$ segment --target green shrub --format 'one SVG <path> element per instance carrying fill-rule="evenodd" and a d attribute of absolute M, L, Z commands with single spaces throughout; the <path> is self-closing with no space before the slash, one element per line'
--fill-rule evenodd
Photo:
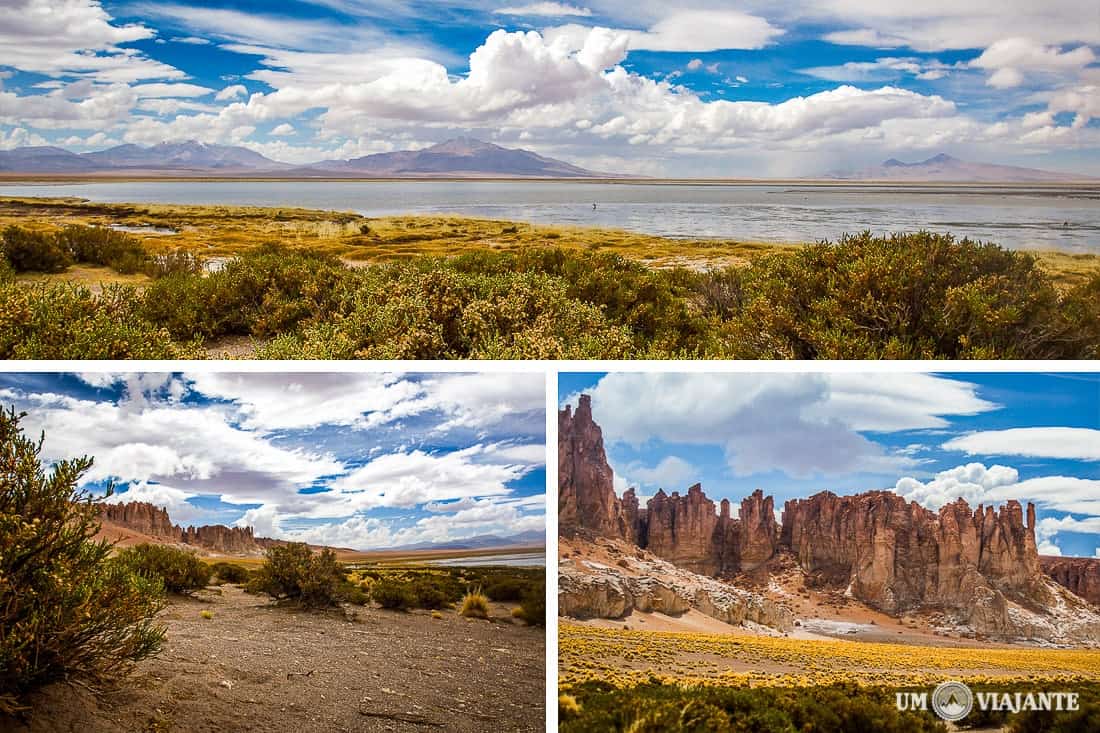
<path fill-rule="evenodd" d="M 370 600 L 370 594 L 365 589 L 358 585 L 350 583 L 341 584 L 340 597 L 347 602 L 356 605 L 366 605 Z"/>
<path fill-rule="evenodd" d="M 408 609 L 416 602 L 410 584 L 387 578 L 383 578 L 373 583 L 371 589 L 371 599 L 386 609 L 403 610 Z"/>
<path fill-rule="evenodd" d="M 152 619 L 164 602 L 161 582 L 135 574 L 129 567 L 110 558 L 111 545 L 93 539 L 99 528 L 99 508 L 87 494 L 78 489 L 81 476 L 93 465 L 90 458 L 58 461 L 46 472 L 42 466 L 39 444 L 25 438 L 19 424 L 22 415 L 0 411 L 0 549 L 0 685 L 0 716 L 18 711 L 25 693 L 58 679 L 86 677 L 96 680 L 123 674 L 131 664 L 159 652 L 165 633 Z"/>
<path fill-rule="evenodd" d="M 338 282 L 351 274 L 337 259 L 323 254 L 269 245 L 265 245 L 229 261 L 218 271 L 202 276 L 187 272 L 166 275 L 145 290 L 145 316 L 151 321 L 166 328 L 176 339 L 187 340 L 198 336 L 213 338 L 228 335 L 270 336 L 296 328 L 303 321 L 330 312 Z"/>
<path fill-rule="evenodd" d="M 54 234 L 35 231 L 13 225 L 6 228 L 2 236 L 3 253 L 11 266 L 16 272 L 36 272 L 53 273 L 65 271 L 73 262 L 73 258 L 67 250 L 59 244 Z"/>
<path fill-rule="evenodd" d="M 159 578 L 169 592 L 182 594 L 203 589 L 210 583 L 212 568 L 189 551 L 168 545 L 143 543 L 123 550 L 118 553 L 118 560 L 143 576 L 152 579 Z"/>
<path fill-rule="evenodd" d="M 753 731 L 757 733 L 791 733 L 795 731 L 813 731 L 817 733 L 946 733 L 946 727 L 930 712 L 898 711 L 892 690 L 844 684 L 803 688 L 759 688 L 687 687 L 650 683 L 627 689 L 618 690 L 603 682 L 590 682 L 573 686 L 568 692 L 575 698 L 560 726 L 562 733 L 599 730 L 638 733 L 692 733 L 736 731 Z"/>
<path fill-rule="evenodd" d="M 251 576 L 250 571 L 246 568 L 230 562 L 220 561 L 212 565 L 211 569 L 214 575 L 223 583 L 242 585 L 248 582 Z"/>
<path fill-rule="evenodd" d="M 57 243 L 68 252 L 74 262 L 111 267 L 121 274 L 132 274 L 142 271 L 148 258 L 146 251 L 139 240 L 127 234 L 106 227 L 75 225 L 69 225 L 56 234 Z"/>
<path fill-rule="evenodd" d="M 545 603 L 545 583 L 540 583 L 528 587 L 521 596 L 518 616 L 528 624 L 536 626 L 544 626 L 546 614 Z"/>
<path fill-rule="evenodd" d="M 503 577 L 493 579 L 484 584 L 484 593 L 492 600 L 498 602 L 518 602 L 529 586 L 524 580 L 513 577 Z"/>
<path fill-rule="evenodd" d="M 306 543 L 290 543 L 269 548 L 264 563 L 249 583 L 250 588 L 268 595 L 278 600 L 290 600 L 310 608 L 322 608 L 334 606 L 341 600 L 340 592 L 346 582 L 344 568 L 337 562 L 335 553 L 327 548 L 315 554 Z"/>
<path fill-rule="evenodd" d="M 27 286 L 19 283 L 0 284 L 0 359 L 174 359 L 203 357 L 205 353 L 195 345 L 174 343 L 169 333 L 142 318 L 140 297 L 132 287 L 108 286 L 98 296 L 85 287 L 67 284 Z"/>
<path fill-rule="evenodd" d="M 429 609 L 440 609 L 450 605 L 452 600 L 444 589 L 430 578 L 424 578 L 416 579 L 411 585 L 411 591 L 415 607 Z"/>
<path fill-rule="evenodd" d="M 307 324 L 298 335 L 277 339 L 260 351 L 261 358 L 427 359 L 474 358 L 488 359 L 625 357 L 631 353 L 632 341 L 628 329 L 610 323 L 598 307 L 569 298 L 565 282 L 540 273 L 469 274 L 455 269 L 450 262 L 423 258 L 412 264 L 389 264 L 354 272 L 340 282 L 333 316 Z"/>
<path fill-rule="evenodd" d="M 824 243 L 756 259 L 744 274 L 744 308 L 729 322 L 727 345 L 733 356 L 746 358 L 851 359 L 914 358 L 1065 358 L 1082 356 L 1082 346 L 1066 340 L 1058 293 L 1030 254 L 926 232 L 879 238 L 867 233 L 843 237 L 836 245 Z"/>

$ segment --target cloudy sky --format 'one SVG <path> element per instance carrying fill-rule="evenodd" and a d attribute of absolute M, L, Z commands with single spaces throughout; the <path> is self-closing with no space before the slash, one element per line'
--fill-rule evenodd
<path fill-rule="evenodd" d="M 112 480 L 120 490 L 109 501 L 145 500 L 167 508 L 175 524 L 251 524 L 258 535 L 366 549 L 545 530 L 545 388 L 542 374 L 171 374 L 116 375 L 96 374 L 0 374 L 0 405 L 29 413 L 22 424 L 29 435 L 45 432 L 44 457 L 49 461 L 89 454 L 96 461 L 84 480 L 95 493 Z"/>
<path fill-rule="evenodd" d="M 1086 0 L 926 0 L 719 1 L 605 0 L 558 2 L 511 0 L 297 0 L 278 3 L 218 0 L 193 5 L 159 0 L 4 0 L 0 5 L 0 148 L 52 142 L 80 151 L 118 144 L 190 139 L 243 145 L 291 163 L 424 146 L 463 133 L 564 158 L 597 169 L 674 176 L 751 176 L 812 175 L 839 168 L 857 168 L 893 156 L 913 161 L 942 151 L 969 158 L 1100 175 L 1100 4 Z"/>
<path fill-rule="evenodd" d="M 615 374 L 561 374 L 558 381 L 561 404 L 575 404 L 579 392 L 591 393 L 594 419 L 601 425 L 618 492 L 635 485 L 640 496 L 649 497 L 659 488 L 681 491 L 698 481 L 711 499 L 729 498 L 735 506 L 757 487 L 776 497 L 776 503 L 826 490 L 845 495 L 872 489 L 890 489 L 933 510 L 961 496 L 973 507 L 1013 499 L 1037 504 L 1040 553 L 1100 557 L 1100 374 Z"/>

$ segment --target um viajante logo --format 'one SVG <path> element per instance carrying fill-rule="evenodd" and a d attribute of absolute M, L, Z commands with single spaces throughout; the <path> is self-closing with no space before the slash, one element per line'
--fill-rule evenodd
<path fill-rule="evenodd" d="M 1024 711 L 1075 711 L 1079 709 L 1079 693 L 1052 691 L 1033 692 L 1009 691 L 980 691 L 975 693 L 964 683 L 957 681 L 947 681 L 938 685 L 931 693 L 910 691 L 896 693 L 896 705 L 899 710 L 931 710 L 940 718 L 949 722 L 960 721 L 969 715 L 976 705 L 981 711 L 997 711 L 1013 713 Z"/>

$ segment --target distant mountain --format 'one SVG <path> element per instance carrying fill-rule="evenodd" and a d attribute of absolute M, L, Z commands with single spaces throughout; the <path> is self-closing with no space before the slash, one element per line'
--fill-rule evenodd
<path fill-rule="evenodd" d="M 471 550 L 507 547 L 545 547 L 545 532 L 533 531 L 528 531 L 517 534 L 503 537 L 495 535 L 481 535 L 461 540 L 443 543 L 420 543 L 390 548 L 386 551 L 441 550 Z"/>
<path fill-rule="evenodd" d="M 526 150 L 507 148 L 465 137 L 460 137 L 423 149 L 371 155 L 348 160 L 328 160 L 302 166 L 294 166 L 272 160 L 248 148 L 204 143 L 192 140 L 183 142 L 164 142 L 148 147 L 126 144 L 99 151 L 78 154 L 53 146 L 19 148 L 0 152 L 0 173 L 27 173 L 121 175 L 128 173 L 175 175 L 235 175 L 293 177 L 393 177 L 397 178 L 468 177 L 584 178 L 617 176 L 594 172 Z"/>
<path fill-rule="evenodd" d="M 0 152 L 0 171 L 24 173 L 109 173 L 130 171 L 175 173 L 236 172 L 278 171 L 289 167 L 244 147 L 209 144 L 191 140 L 182 142 L 163 142 L 150 147 L 127 144 L 100 151 L 78 154 L 53 146 L 26 147 Z"/>
<path fill-rule="evenodd" d="M 151 147 L 144 147 L 132 144 L 125 144 L 101 151 L 82 154 L 83 158 L 105 168 L 158 169 L 176 168 L 211 170 L 228 169 L 243 170 L 262 169 L 267 170 L 288 167 L 247 148 L 204 143 L 192 140 L 183 142 L 163 142 Z"/>
<path fill-rule="evenodd" d="M 78 154 L 53 146 L 19 147 L 12 150 L 0 151 L 0 171 L 55 173 L 60 172 L 91 172 L 101 169 L 100 165 Z"/>
<path fill-rule="evenodd" d="M 908 164 L 892 157 L 879 165 L 857 171 L 837 172 L 826 174 L 826 178 L 849 180 L 869 180 L 950 182 L 948 181 L 1019 183 L 1064 182 L 1078 180 L 1091 180 L 1089 176 L 1056 172 L 1013 166 L 968 162 L 942 153 L 922 161 Z"/>
<path fill-rule="evenodd" d="M 381 177 L 444 177 L 448 176 L 580 178 L 603 177 L 607 175 L 590 171 L 559 160 L 542 156 L 528 150 L 507 148 L 466 137 L 460 137 L 419 150 L 375 154 L 344 161 L 324 161 L 307 167 L 310 171 Z"/>

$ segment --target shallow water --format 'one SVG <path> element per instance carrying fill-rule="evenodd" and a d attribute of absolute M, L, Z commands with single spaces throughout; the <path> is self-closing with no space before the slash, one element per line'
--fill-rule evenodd
<path fill-rule="evenodd" d="M 546 566 L 545 553 L 517 553 L 513 554 L 487 555 L 446 558 L 434 560 L 424 560 L 425 564 L 452 566 L 527 566 L 531 567 L 540 566 Z"/>
<path fill-rule="evenodd" d="M 551 224 L 609 227 L 665 236 L 796 242 L 836 239 L 843 233 L 869 230 L 879 233 L 925 229 L 994 242 L 1013 249 L 1057 249 L 1072 252 L 1100 252 L 1100 187 L 1071 186 L 1034 188 L 985 186 L 837 185 L 826 186 L 809 184 L 727 185 L 496 181 L 213 181 L 157 181 L 0 185 L 0 196 L 76 196 L 99 202 L 127 202 L 279 206 L 347 210 L 370 216 L 444 213 Z"/>

